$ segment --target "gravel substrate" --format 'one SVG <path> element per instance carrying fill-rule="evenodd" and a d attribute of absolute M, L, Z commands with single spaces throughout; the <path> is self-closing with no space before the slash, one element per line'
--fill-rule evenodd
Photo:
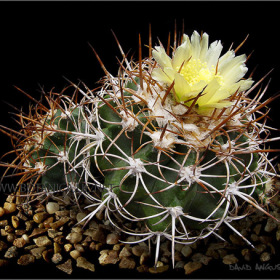
<path fill-rule="evenodd" d="M 133 236 L 127 237 L 110 225 L 101 211 L 86 226 L 84 223 L 77 225 L 77 222 L 82 220 L 88 212 L 81 211 L 87 205 L 74 206 L 69 203 L 63 203 L 59 201 L 39 202 L 23 205 L 16 203 L 13 196 L 9 196 L 0 210 L 0 264 L 1 270 L 9 270 L 10 265 L 26 266 L 40 262 L 46 262 L 45 266 L 54 266 L 66 274 L 70 275 L 78 269 L 82 269 L 92 273 L 93 278 L 99 267 L 114 266 L 123 271 L 133 270 L 141 276 L 143 273 L 163 275 L 168 272 L 176 271 L 188 275 L 209 266 L 213 263 L 237 269 L 248 263 L 270 263 L 279 255 L 280 225 L 272 219 L 257 211 L 242 220 L 230 223 L 253 244 L 254 248 L 250 246 L 239 236 L 223 225 L 217 232 L 227 241 L 223 242 L 213 235 L 192 245 L 175 244 L 175 271 L 172 266 L 171 261 L 170 241 L 162 239 L 160 249 L 160 258 L 154 267 L 154 255 L 150 253 L 155 250 L 149 250 L 149 246 L 155 246 L 147 241 L 132 245 L 121 243 L 120 239 L 128 242 L 138 240 Z M 275 217 L 280 219 L 280 203 L 279 196 L 275 195 L 268 207 L 269 212 Z"/>

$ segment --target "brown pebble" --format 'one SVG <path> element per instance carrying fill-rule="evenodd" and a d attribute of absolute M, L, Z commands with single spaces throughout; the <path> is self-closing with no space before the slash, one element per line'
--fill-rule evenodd
<path fill-rule="evenodd" d="M 68 210 L 63 210 L 59 211 L 56 211 L 55 214 L 59 217 L 69 217 L 70 213 L 70 211 Z"/>
<path fill-rule="evenodd" d="M 57 236 L 52 240 L 55 242 L 61 245 L 63 245 L 65 243 L 65 239 L 64 241 L 65 237 L 62 235 L 58 236 Z"/>
<path fill-rule="evenodd" d="M 84 239 L 84 242 L 88 242 L 88 243 L 92 242 L 92 238 L 90 236 L 86 236 Z"/>
<path fill-rule="evenodd" d="M 160 267 L 165 265 L 160 261 L 157 261 L 156 265 L 154 266 L 156 267 Z"/>
<path fill-rule="evenodd" d="M 113 250 L 120 251 L 122 247 L 122 245 L 120 244 L 116 244 L 113 246 Z"/>
<path fill-rule="evenodd" d="M 82 240 L 82 235 L 78 233 L 74 232 L 69 233 L 66 237 L 66 241 L 67 240 L 71 243 L 73 244 L 78 243 Z"/>
<path fill-rule="evenodd" d="M 258 246 L 257 244 L 253 250 L 258 254 L 260 254 L 266 249 L 266 245 L 264 244 L 258 244 Z"/>
<path fill-rule="evenodd" d="M 48 236 L 53 239 L 57 237 L 57 236 L 61 236 L 63 233 L 53 229 L 48 229 Z"/>
<path fill-rule="evenodd" d="M 35 257 L 33 255 L 29 254 L 24 254 L 26 255 L 23 255 L 18 259 L 17 264 L 22 265 L 28 265 L 35 262 Z"/>
<path fill-rule="evenodd" d="M 57 229 L 64 225 L 66 223 L 70 220 L 70 217 L 61 217 L 61 219 L 59 219 L 59 220 L 55 222 L 50 224 L 51 228 L 53 229 Z"/>
<path fill-rule="evenodd" d="M 10 233 L 14 232 L 13 226 L 12 228 L 10 225 L 6 225 L 5 227 L 5 231 L 8 233 Z"/>
<path fill-rule="evenodd" d="M 63 258 L 61 254 L 59 253 L 55 253 L 52 257 L 51 259 L 53 263 L 57 264 L 63 260 Z"/>
<path fill-rule="evenodd" d="M 32 220 L 28 221 L 25 222 L 26 231 L 28 231 L 32 230 L 34 223 L 34 221 Z"/>
<path fill-rule="evenodd" d="M 103 244 L 102 243 L 99 243 L 95 244 L 95 250 L 100 251 L 100 250 L 103 246 Z"/>
<path fill-rule="evenodd" d="M 184 261 L 180 261 L 175 264 L 175 269 L 184 269 L 185 262 Z"/>
<path fill-rule="evenodd" d="M 44 210 L 46 210 L 44 205 L 42 204 L 40 204 L 36 206 L 37 208 L 35 211 L 35 213 L 43 212 L 47 212 Z"/>
<path fill-rule="evenodd" d="M 6 202 L 13 203 L 15 199 L 15 195 L 10 194 L 10 195 L 7 196 L 6 201 Z"/>
<path fill-rule="evenodd" d="M 241 253 L 244 258 L 245 261 L 251 261 L 251 253 L 249 249 L 245 249 L 241 250 Z"/>
<path fill-rule="evenodd" d="M 141 256 L 140 257 L 140 262 L 139 260 L 140 264 L 141 265 L 142 265 L 146 263 L 147 263 L 150 258 L 150 254 L 147 252 L 143 252 Z"/>
<path fill-rule="evenodd" d="M 91 237 L 93 241 L 101 242 L 101 243 L 105 244 L 106 240 L 106 235 L 103 229 L 99 227 L 97 228 L 90 228 L 86 230 L 83 234 L 87 236 L 90 236 Z"/>
<path fill-rule="evenodd" d="M 133 247 L 132 248 L 132 252 L 135 256 L 140 257 L 144 252 L 148 252 L 149 251 L 148 247 L 144 246 L 137 245 Z"/>
<path fill-rule="evenodd" d="M 38 248 L 37 245 L 33 244 L 31 245 L 25 246 L 24 249 L 26 251 L 30 251 L 35 248 Z"/>
<path fill-rule="evenodd" d="M 0 217 L 2 217 L 5 213 L 5 212 L 4 208 L 0 207 Z"/>
<path fill-rule="evenodd" d="M 4 230 L 6 229 L 0 229 L 0 233 L 2 237 L 6 236 L 9 234 Z"/>
<path fill-rule="evenodd" d="M 1 220 L 0 223 L 0 227 L 4 227 L 8 225 L 8 220 Z"/>
<path fill-rule="evenodd" d="M 26 241 L 23 237 L 19 237 L 21 238 L 17 238 L 13 241 L 13 245 L 17 247 L 17 248 L 21 248 L 25 246 L 27 242 Z"/>
<path fill-rule="evenodd" d="M 14 233 L 10 233 L 8 234 L 7 235 L 7 241 L 11 243 L 14 242 L 15 238 L 16 240 L 16 235 Z"/>
<path fill-rule="evenodd" d="M 8 248 L 8 246 L 4 241 L 0 240 L 0 252 Z"/>
<path fill-rule="evenodd" d="M 238 260 L 235 256 L 234 254 L 230 254 L 223 257 L 223 262 L 224 264 L 229 265 L 235 264 L 239 261 Z"/>
<path fill-rule="evenodd" d="M 149 267 L 146 265 L 141 265 L 136 268 L 139 273 L 147 273 L 149 271 Z"/>
<path fill-rule="evenodd" d="M 89 242 L 82 241 L 81 244 L 81 246 L 87 248 L 89 246 Z"/>
<path fill-rule="evenodd" d="M 16 204 L 14 203 L 5 202 L 4 205 L 3 209 L 4 209 L 6 214 L 8 214 L 12 213 L 16 211 Z"/>
<path fill-rule="evenodd" d="M 31 249 L 30 252 L 36 259 L 40 259 L 42 258 L 42 254 L 44 250 L 45 252 L 46 247 L 38 247 Z"/>
<path fill-rule="evenodd" d="M 70 252 L 72 250 L 73 246 L 73 245 L 69 243 L 64 245 L 64 249 L 66 252 Z"/>
<path fill-rule="evenodd" d="M 78 257 L 76 261 L 77 261 L 77 267 L 83 268 L 89 270 L 93 272 L 95 271 L 95 267 L 93 263 L 91 263 L 88 261 L 83 257 Z"/>
<path fill-rule="evenodd" d="M 255 234 L 251 234 L 250 238 L 251 240 L 251 241 L 255 242 L 259 240 L 259 236 Z"/>
<path fill-rule="evenodd" d="M 72 274 L 73 271 L 72 266 L 72 260 L 70 259 L 68 259 L 65 263 L 55 266 L 60 270 L 68 274 L 68 275 Z"/>
<path fill-rule="evenodd" d="M 189 257 L 192 253 L 192 248 L 188 245 L 186 245 L 181 248 L 181 252 L 184 257 Z"/>
<path fill-rule="evenodd" d="M 12 224 L 14 228 L 18 228 L 20 221 L 19 223 L 19 218 L 16 216 L 12 216 L 11 219 Z"/>
<path fill-rule="evenodd" d="M 18 212 L 17 217 L 21 220 L 25 222 L 29 219 L 21 212 Z"/>
<path fill-rule="evenodd" d="M 276 233 L 276 240 L 279 241 L 280 241 L 280 229 L 278 229 Z"/>
<path fill-rule="evenodd" d="M 84 225 L 86 222 L 86 220 L 82 221 L 87 215 L 86 213 L 80 212 L 76 215 L 76 219 L 77 221 L 80 225 Z"/>
<path fill-rule="evenodd" d="M 104 217 L 104 211 L 103 210 L 99 210 L 95 215 L 96 218 L 100 221 L 102 221 Z"/>
<path fill-rule="evenodd" d="M 264 229 L 265 231 L 269 233 L 272 232 L 276 227 L 277 229 L 277 221 L 273 220 L 272 218 L 268 218 L 266 225 Z"/>
<path fill-rule="evenodd" d="M 262 262 L 266 262 L 270 260 L 271 258 L 270 254 L 268 252 L 264 252 L 260 255 L 260 259 Z"/>
<path fill-rule="evenodd" d="M 41 236 L 35 239 L 34 240 L 35 244 L 39 247 L 52 245 L 52 243 L 50 239 L 46 236 Z"/>
<path fill-rule="evenodd" d="M 29 238 L 34 237 L 40 236 L 41 235 L 47 231 L 47 229 L 43 229 L 35 228 L 29 236 Z"/>
<path fill-rule="evenodd" d="M 53 214 L 59 211 L 59 204 L 55 202 L 48 202 L 46 205 L 46 210 L 49 214 Z"/>
<path fill-rule="evenodd" d="M 262 224 L 256 224 L 254 228 L 253 229 L 254 233 L 257 235 L 259 235 L 262 227 Z"/>
<path fill-rule="evenodd" d="M 213 258 L 204 255 L 200 253 L 197 253 L 192 256 L 192 260 L 195 262 L 200 262 L 205 265 L 208 265 L 209 261 Z"/>
<path fill-rule="evenodd" d="M 236 235 L 237 234 L 230 234 L 229 238 L 234 245 L 243 246 L 244 246 L 245 243 L 241 237 Z"/>
<path fill-rule="evenodd" d="M 219 253 L 213 249 L 212 248 L 208 248 L 205 254 L 207 256 L 211 257 L 215 259 L 218 259 L 219 257 Z"/>
<path fill-rule="evenodd" d="M 53 247 L 54 245 L 54 251 L 55 255 L 56 253 L 60 253 L 61 251 L 61 247 L 58 243 L 54 242 Z"/>
<path fill-rule="evenodd" d="M 70 256 L 74 259 L 76 260 L 77 258 L 81 256 L 81 253 L 77 250 L 73 250 L 70 252 Z"/>
<path fill-rule="evenodd" d="M 44 227 L 48 229 L 50 228 L 52 223 L 53 223 L 54 219 L 54 217 L 50 217 L 46 219 L 45 219 L 43 223 Z"/>
<path fill-rule="evenodd" d="M 202 265 L 200 262 L 193 262 L 191 261 L 187 263 L 184 266 L 185 273 L 186 275 L 190 274 L 199 269 L 203 266 Z"/>
<path fill-rule="evenodd" d="M 44 212 L 38 212 L 40 213 L 36 213 L 33 217 L 34 222 L 38 223 L 39 224 L 43 222 L 48 216 L 48 213 Z"/>
<path fill-rule="evenodd" d="M 18 253 L 17 249 L 18 250 L 19 249 L 15 246 L 10 246 L 12 247 L 9 247 L 4 256 L 6 258 L 13 258 L 17 257 Z"/>
<path fill-rule="evenodd" d="M 26 233 L 26 230 L 22 229 L 17 229 L 16 228 L 15 233 L 17 236 L 21 236 Z"/>
<path fill-rule="evenodd" d="M 136 265 L 136 263 L 134 259 L 130 257 L 123 257 L 120 262 L 119 264 L 119 268 L 122 269 L 134 269 Z"/>
<path fill-rule="evenodd" d="M 83 234 L 84 231 L 82 227 L 80 226 L 74 226 L 76 227 L 72 227 L 71 232 L 81 234 Z"/>
<path fill-rule="evenodd" d="M 164 266 L 156 267 L 151 267 L 147 270 L 151 273 L 154 274 L 162 273 L 168 270 L 169 269 L 169 265 L 162 265 Z"/>
<path fill-rule="evenodd" d="M 89 245 L 89 250 L 94 251 L 96 249 L 96 245 L 95 242 L 91 242 Z"/>
<path fill-rule="evenodd" d="M 84 247 L 80 244 L 74 244 L 74 248 L 81 253 L 84 253 L 85 251 Z"/>
<path fill-rule="evenodd" d="M 100 257 L 98 259 L 100 264 L 102 265 L 111 264 L 115 264 L 119 261 L 118 252 L 114 250 L 103 250 L 101 251 L 100 252 Z"/>
<path fill-rule="evenodd" d="M 175 251 L 174 255 L 174 259 L 176 262 L 179 261 L 183 260 L 183 256 L 181 252 L 177 251 Z"/>
<path fill-rule="evenodd" d="M 49 263 L 51 262 L 51 258 L 53 254 L 53 249 L 50 249 L 46 250 L 42 252 L 42 256 L 45 261 Z"/>
<path fill-rule="evenodd" d="M 44 229 L 44 225 L 43 222 L 41 223 L 39 223 L 38 226 L 39 229 Z"/>
<path fill-rule="evenodd" d="M 120 236 L 119 235 L 114 233 L 111 233 L 107 235 L 106 240 L 106 244 L 108 244 L 113 245 L 118 243 L 119 241 Z"/>
<path fill-rule="evenodd" d="M 120 258 L 124 257 L 128 257 L 132 255 L 131 250 L 130 248 L 124 247 L 123 248 L 120 252 L 119 256 Z"/>

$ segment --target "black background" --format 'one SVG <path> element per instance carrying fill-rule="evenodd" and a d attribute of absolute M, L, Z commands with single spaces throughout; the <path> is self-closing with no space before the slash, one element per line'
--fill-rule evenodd
<path fill-rule="evenodd" d="M 152 27 L 153 45 L 157 44 L 157 37 L 166 46 L 169 31 L 173 36 L 174 24 L 176 19 L 178 30 L 181 30 L 184 19 L 185 33 L 191 35 L 194 30 L 207 32 L 210 36 L 210 42 L 220 38 L 226 51 L 233 42 L 236 48 L 249 33 L 249 39 L 239 52 L 249 54 L 254 50 L 253 54 L 247 64 L 250 72 L 258 65 L 253 77 L 257 81 L 274 67 L 274 71 L 270 75 L 271 83 L 264 99 L 279 92 L 280 84 L 279 9 L 280 2 L 245 2 L 241 1 L 233 2 L 191 2 L 187 1 L 153 2 L 81 2 L 18 2 L 0 2 L 0 110 L 0 124 L 12 127 L 16 127 L 9 113 L 14 110 L 8 107 L 4 101 L 24 110 L 28 110 L 28 99 L 12 86 L 17 86 L 34 97 L 39 99 L 41 86 L 47 91 L 55 87 L 57 93 L 69 84 L 63 77 L 77 83 L 80 78 L 90 89 L 96 87 L 96 83 L 104 74 L 89 45 L 93 46 L 108 69 L 113 75 L 117 74 L 118 64 L 115 56 L 121 57 L 116 43 L 111 32 L 113 29 L 126 54 L 130 50 L 129 55 L 138 56 L 138 34 L 141 34 L 143 44 L 148 44 L 149 23 Z M 59 271 L 52 265 L 43 264 L 24 268 L 18 266 L 1 269 L 1 277 L 20 278 L 67 278 L 67 275 Z M 227 266 L 215 266 L 210 262 L 209 266 L 191 275 L 194 278 L 275 278 L 273 272 L 266 271 L 261 273 L 256 271 L 244 272 L 230 271 Z M 156 277 L 165 278 L 186 278 L 185 274 L 174 272 L 158 276 L 137 274 L 127 271 L 120 271 L 114 267 L 98 268 L 96 274 L 88 273 L 81 269 L 70 277 L 79 278 L 152 278 Z M 273 126 L 279 128 L 279 100 L 272 103 L 271 117 Z M 2 154 L 10 149 L 8 136 L 0 135 Z M 148 56 L 148 49 L 143 48 L 143 56 Z M 273 144 L 276 149 L 278 144 Z"/>

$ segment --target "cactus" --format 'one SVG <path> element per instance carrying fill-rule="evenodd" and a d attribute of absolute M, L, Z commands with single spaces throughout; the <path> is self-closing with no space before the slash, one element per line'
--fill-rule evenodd
<path fill-rule="evenodd" d="M 74 96 L 51 94 L 47 98 L 51 110 L 41 104 L 35 107 L 35 114 L 21 117 L 22 129 L 17 146 L 21 152 L 18 157 L 19 164 L 8 165 L 18 169 L 24 174 L 20 182 L 32 179 L 34 184 L 41 183 L 47 193 L 53 196 L 60 191 L 72 191 L 77 202 L 81 194 L 91 200 L 96 209 L 81 221 L 88 220 L 100 209 L 104 209 L 107 217 L 113 225 L 125 233 L 140 237 L 140 242 L 151 238 L 156 244 L 155 263 L 157 262 L 161 236 L 171 240 L 173 266 L 175 243 L 191 244 L 212 234 L 223 240 L 216 231 L 223 224 L 229 227 L 244 239 L 249 245 L 254 246 L 230 225 L 231 221 L 244 218 L 249 213 L 250 205 L 268 214 L 259 202 L 259 196 L 265 196 L 269 202 L 269 194 L 265 193 L 266 184 L 277 174 L 267 156 L 271 150 L 264 145 L 278 138 L 269 138 L 269 129 L 265 124 L 267 113 L 261 110 L 275 98 L 269 98 L 264 103 L 260 101 L 267 88 L 258 92 L 252 100 L 249 95 L 260 83 L 253 84 L 253 80 L 243 78 L 247 71 L 245 55 L 235 56 L 233 49 L 220 56 L 223 46 L 217 41 L 208 46 L 208 35 L 194 32 L 191 38 L 184 34 L 179 42 L 175 42 L 171 58 L 169 45 L 165 51 L 162 45 L 153 49 L 149 46 L 149 58 L 142 59 L 141 42 L 139 48 L 139 62 L 128 61 L 120 45 L 123 61 L 120 65 L 119 74 L 115 77 L 108 72 L 97 54 L 98 59 L 106 75 L 99 90 L 91 90 L 71 83 L 75 90 Z M 141 231 L 135 231 L 124 226 L 122 220 L 141 223 Z M 82 95 L 79 102 L 76 97 L 78 93 Z"/>

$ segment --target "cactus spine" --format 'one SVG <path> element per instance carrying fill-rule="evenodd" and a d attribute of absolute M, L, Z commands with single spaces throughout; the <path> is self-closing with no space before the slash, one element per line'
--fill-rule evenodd
<path fill-rule="evenodd" d="M 39 106 L 45 113 L 40 115 L 36 106 L 35 114 L 21 117 L 23 129 L 20 133 L 26 135 L 17 144 L 21 151 L 18 157 L 19 164 L 9 165 L 25 172 L 20 182 L 32 179 L 35 185 L 40 181 L 46 193 L 53 195 L 59 191 L 71 191 L 78 203 L 81 194 L 91 200 L 96 209 L 84 219 L 91 219 L 99 209 L 104 209 L 107 217 L 113 225 L 126 233 L 142 237 L 137 242 L 151 238 L 156 244 L 156 263 L 158 258 L 161 235 L 170 240 L 172 245 L 172 258 L 174 266 L 174 243 L 191 244 L 212 234 L 224 239 L 215 232 L 223 223 L 240 235 L 230 224 L 233 220 L 244 218 L 249 212 L 245 205 L 253 206 L 269 215 L 258 202 L 258 195 L 265 194 L 265 186 L 276 174 L 275 169 L 268 159 L 268 153 L 272 150 L 265 148 L 265 143 L 277 139 L 268 139 L 269 129 L 265 124 L 266 113 L 261 110 L 273 99 L 269 98 L 264 104 L 260 101 L 266 90 L 261 91 L 252 99 L 248 96 L 259 84 L 243 77 L 247 71 L 245 55 L 237 56 L 231 50 L 220 57 L 222 49 L 221 43 L 216 41 L 208 47 L 208 35 L 194 32 L 190 40 L 185 34 L 169 58 L 169 48 L 165 51 L 163 47 L 150 48 L 150 57 L 143 59 L 140 55 L 138 63 L 129 62 L 120 47 L 123 58 L 117 78 L 110 74 L 97 56 L 106 74 L 99 91 L 94 91 L 72 84 L 75 90 L 73 97 L 50 95 L 48 99 L 50 106 L 50 110 L 41 104 Z M 122 219 L 143 224 L 140 232 L 123 226 Z M 76 97 L 78 91 L 83 97 L 77 102 Z M 140 44 L 139 53 L 143 53 Z M 243 238 L 252 246 L 249 240 Z"/>

